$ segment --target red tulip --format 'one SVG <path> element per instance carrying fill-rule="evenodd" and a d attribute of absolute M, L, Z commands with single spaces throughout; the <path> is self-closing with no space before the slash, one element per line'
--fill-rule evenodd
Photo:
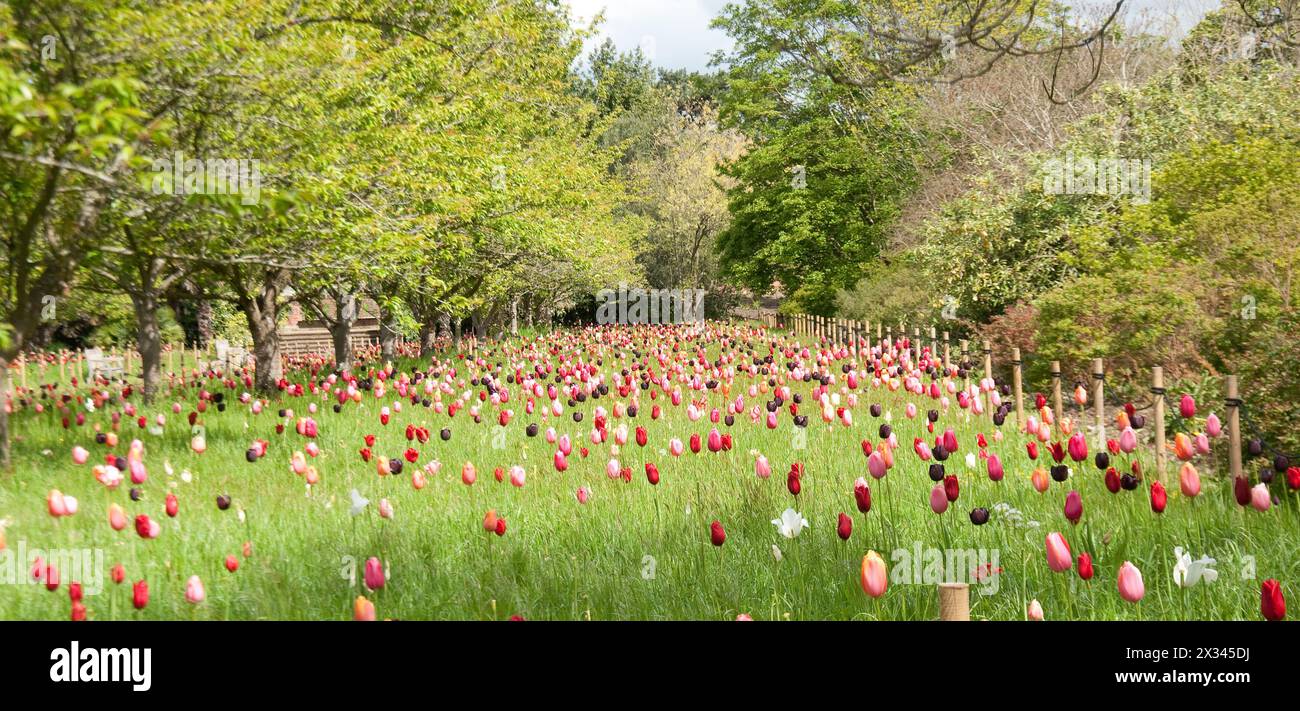
<path fill-rule="evenodd" d="M 1289 467 L 1286 473 L 1286 479 L 1288 488 L 1292 490 L 1296 490 L 1300 489 L 1300 467 Z"/>
<path fill-rule="evenodd" d="M 1184 418 L 1190 418 L 1195 416 L 1196 412 L 1196 407 L 1195 402 L 1190 394 L 1184 394 L 1180 400 L 1179 407 L 1180 415 Z"/>
<path fill-rule="evenodd" d="M 1075 432 L 1068 441 L 1068 449 L 1070 457 L 1076 462 L 1081 462 L 1087 459 L 1088 453 L 1088 448 L 1082 432 Z"/>
<path fill-rule="evenodd" d="M 713 520 L 710 526 L 710 537 L 711 541 L 714 546 L 722 546 L 726 539 L 726 534 L 722 525 L 718 520 Z"/>
<path fill-rule="evenodd" d="M 1275 579 L 1268 579 L 1261 584 L 1261 613 L 1268 621 L 1280 621 L 1284 619 L 1286 611 L 1286 603 L 1279 582 Z"/>
<path fill-rule="evenodd" d="M 645 467 L 646 475 L 648 480 L 651 485 L 657 485 L 660 480 L 660 474 L 655 463 L 646 462 Z"/>
<path fill-rule="evenodd" d="M 855 500 L 859 511 L 864 514 L 869 512 L 871 507 L 871 493 L 869 487 L 865 478 L 860 477 L 855 481 L 854 492 Z"/>
<path fill-rule="evenodd" d="M 165 509 L 167 516 L 175 518 L 178 512 L 178 499 L 173 493 L 169 493 L 165 499 Z"/>
<path fill-rule="evenodd" d="M 1248 480 L 1243 476 L 1238 475 L 1234 481 L 1234 494 L 1236 502 L 1241 506 L 1246 506 L 1250 504 L 1252 499 L 1251 492 Z"/>
<path fill-rule="evenodd" d="M 958 499 L 959 491 L 959 484 L 956 475 L 947 475 L 944 479 L 944 492 L 949 502 L 954 502 Z"/>
<path fill-rule="evenodd" d="M 121 563 L 117 563 L 112 569 L 110 574 L 111 578 L 115 584 L 121 584 L 125 578 L 125 572 L 124 567 Z"/>
<path fill-rule="evenodd" d="M 1077 524 L 1081 517 L 1083 512 L 1083 507 L 1080 494 L 1077 490 L 1072 490 L 1067 495 L 1064 510 L 1064 514 L 1071 524 Z"/>
<path fill-rule="evenodd" d="M 1078 573 L 1081 579 L 1086 581 L 1091 579 L 1094 575 L 1094 570 L 1092 560 L 1090 554 L 1085 552 L 1078 556 Z"/>
<path fill-rule="evenodd" d="M 143 609 L 148 604 L 149 596 L 149 590 L 146 580 L 140 580 L 133 584 L 133 605 L 138 610 Z"/>
<path fill-rule="evenodd" d="M 1119 493 L 1121 486 L 1121 479 L 1114 467 L 1109 467 L 1106 472 L 1105 477 L 1105 484 L 1107 489 L 1112 493 Z"/>
<path fill-rule="evenodd" d="M 225 566 L 228 571 L 232 573 L 237 572 L 239 565 L 238 559 L 235 555 L 231 554 L 225 558 Z"/>
<path fill-rule="evenodd" d="M 1167 494 L 1164 487 L 1158 480 L 1152 483 L 1150 491 L 1151 503 L 1152 511 L 1158 514 L 1164 512 L 1167 504 Z"/>
<path fill-rule="evenodd" d="M 838 516 L 837 534 L 841 539 L 846 541 L 850 538 L 852 530 L 852 519 L 845 513 L 841 512 Z"/>

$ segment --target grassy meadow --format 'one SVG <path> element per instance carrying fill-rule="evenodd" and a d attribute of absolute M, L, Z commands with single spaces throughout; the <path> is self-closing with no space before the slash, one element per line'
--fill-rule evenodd
<path fill-rule="evenodd" d="M 617 346 L 586 331 L 560 332 L 526 357 L 521 340 L 489 345 L 470 357 L 446 352 L 439 362 L 400 359 L 381 399 L 370 390 L 335 413 L 335 387 L 271 397 L 258 415 L 239 400 L 245 383 L 208 378 L 166 380 L 158 400 L 121 417 L 116 447 L 95 443 L 124 405 L 111 399 L 91 412 L 74 398 L 67 409 L 86 418 L 65 428 L 53 400 L 23 392 L 12 418 L 14 469 L 0 475 L 0 510 L 11 578 L 0 586 L 0 619 L 69 619 L 68 575 L 54 592 L 34 580 L 18 549 L 102 550 L 101 589 L 82 581 L 88 619 L 352 619 L 358 595 L 372 602 L 379 619 L 735 620 L 931 620 L 940 615 L 933 579 L 905 580 L 914 551 L 987 550 L 990 564 L 971 585 L 971 618 L 1021 621 L 1037 599 L 1047 620 L 1179 619 L 1260 620 L 1260 582 L 1275 577 L 1288 592 L 1300 573 L 1300 513 L 1282 475 L 1271 486 L 1279 502 L 1263 512 L 1237 505 L 1224 465 L 1227 434 L 1212 440 L 1213 455 L 1194 459 L 1203 487 L 1195 499 L 1179 494 L 1178 461 L 1170 455 L 1167 509 L 1153 514 L 1149 487 L 1155 476 L 1154 452 L 1145 440 L 1136 453 L 1145 478 L 1136 489 L 1110 493 L 1093 461 L 1098 439 L 1088 430 L 1088 458 L 1040 494 L 1030 482 L 1034 468 L 1050 466 L 1046 443 L 1032 462 L 1013 410 L 1002 426 L 959 405 L 873 383 L 866 358 L 847 350 L 802 353 L 789 334 L 715 325 L 697 332 L 641 329 Z M 561 393 L 562 415 L 543 417 L 552 402 L 544 395 L 527 415 L 528 393 L 505 375 L 580 359 L 610 388 L 605 396 L 572 403 Z M 932 481 L 912 445 L 916 437 L 930 443 L 951 427 L 960 446 L 943 464 L 959 481 L 959 495 L 941 515 L 931 510 Z M 465 401 L 454 417 L 398 395 L 395 381 L 416 369 L 446 373 L 457 371 L 440 402 Z M 142 439 L 147 481 L 108 488 L 94 478 L 91 467 Z M 853 423 L 824 422 L 810 382 L 791 380 L 788 364 L 825 372 Z M 634 362 L 680 370 L 667 391 L 657 384 L 620 396 L 614 379 Z M 1174 583 L 1175 547 L 1214 558 L 1218 579 L 1184 588 Z M 315 486 L 291 469 L 291 456 L 313 441 L 294 430 L 314 402 L 319 456 L 305 458 L 320 476 Z M 863 441 L 879 449 L 884 422 L 897 440 L 893 466 L 881 480 L 869 476 Z M 768 428 L 769 377 L 801 397 L 807 428 L 795 427 L 788 399 L 777 410 L 777 427 Z M 863 557 L 874 549 L 889 566 L 890 585 L 881 597 L 867 596 L 860 578 Z M 1077 564 L 1062 574 L 1049 570 L 1043 540 L 1053 530 L 1065 536 Z M 205 430 L 206 452 L 194 453 L 188 417 L 203 392 L 223 394 L 224 413 L 211 401 L 196 420 Z M 498 363 L 509 400 L 495 407 L 470 380 Z M 1117 572 L 1126 560 L 1141 570 L 1146 595 L 1130 603 L 1117 592 Z M 692 433 L 706 440 L 713 427 L 733 438 L 730 451 L 690 450 Z M 567 471 L 557 472 L 548 427 L 574 442 Z M 382 476 L 359 452 L 374 434 L 373 456 L 402 461 L 402 472 Z M 77 513 L 54 518 L 46 502 L 52 488 L 77 499 Z M 1005 479 L 991 481 L 978 444 L 980 434 L 1005 466 Z M 789 539 L 772 522 L 794 508 L 810 525 Z M 367 590 L 364 569 L 371 556 L 384 562 L 383 588 Z M 732 425 L 710 423 L 710 409 L 726 410 L 740 395 L 744 402 Z M 140 537 L 131 522 L 140 513 L 161 524 L 157 538 Z M 860 513 L 852 491 L 859 476 L 870 485 L 871 511 Z M 1062 511 L 1071 489 L 1080 493 L 1083 515 L 1072 525 Z M 597 407 L 607 410 L 607 441 L 591 442 Z M 147 580 L 150 600 L 140 611 L 132 605 L 132 583 Z M 491 509 L 508 522 L 503 536 L 484 530 L 484 516 Z M 798 496 L 788 491 L 786 474 L 797 461 L 805 467 Z M 206 594 L 198 604 L 185 598 L 190 576 L 200 577 Z M 130 521 L 118 532 L 109 525 L 109 505 L 120 505 Z M 1096 573 L 1087 582 L 1078 575 L 1077 555 L 1089 553 Z M 436 460 L 442 467 L 417 490 L 412 475 Z M 631 470 L 630 481 L 606 475 L 611 456 Z M 771 354 L 775 374 L 750 375 L 752 363 Z M 246 452 L 258 438 L 270 443 L 265 455 L 250 464 Z M 428 442 L 407 441 L 407 425 L 429 429 Z M 1026 383 L 1026 412 L 1035 415 L 1033 393 L 1046 383 Z M 836 534 L 840 512 L 853 522 L 847 541 Z M 969 513 L 977 507 L 990 510 L 988 523 L 974 526 Z M 771 478 L 755 476 L 758 453 L 770 462 Z M 513 486 L 508 472 L 517 464 L 527 472 L 522 486 Z M 709 540 L 713 520 L 725 528 L 725 544 Z M 845 364 L 860 372 L 856 390 L 846 386 Z M 307 388 L 312 374 L 298 369 L 286 376 Z M 478 471 L 473 486 L 461 481 L 466 461 Z M 1131 471 L 1129 456 L 1110 456 L 1120 473 Z M 612 412 L 638 397 L 636 417 Z M 73 463 L 75 446 L 90 450 L 87 464 Z M 53 397 L 89 390 L 60 383 Z M 628 425 L 627 444 L 615 446 L 615 429 Z M 662 480 L 649 484 L 645 463 L 655 464 Z M 370 503 L 353 515 L 353 489 Z M 120 562 L 126 579 L 115 585 L 109 570 Z M 174 518 L 164 511 L 169 492 L 179 503 Z M 931 408 L 940 412 L 932 434 L 925 429 Z M 697 421 L 687 413 L 692 399 L 704 407 Z M 668 451 L 674 437 L 686 445 L 680 457 Z M 1079 426 L 1080 410 L 1068 402 L 1065 413 Z M 943 379 L 961 389 L 967 381 L 950 372 Z M 647 446 L 635 443 L 636 427 L 646 428 Z M 719 386 L 691 389 L 693 377 Z M 1117 437 L 1113 413 L 1108 413 L 1108 436 Z M 507 425 L 498 423 L 501 409 L 514 412 Z M 1200 417 L 1222 403 L 1204 403 Z"/>

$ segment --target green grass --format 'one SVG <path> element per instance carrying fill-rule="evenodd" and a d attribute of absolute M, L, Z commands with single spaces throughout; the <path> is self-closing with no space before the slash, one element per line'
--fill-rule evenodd
<path fill-rule="evenodd" d="M 311 492 L 289 468 L 290 455 L 307 444 L 289 422 L 283 435 L 274 432 L 279 406 L 305 414 L 310 397 L 284 397 L 256 417 L 236 401 L 242 389 L 226 390 L 227 412 L 202 414 L 209 449 L 202 456 L 191 453 L 186 418 L 198 390 L 166 392 L 144 414 L 166 413 L 168 425 L 155 437 L 124 416 L 117 452 L 124 455 L 132 437 L 144 440 L 149 474 L 140 503 L 128 499 L 129 480 L 110 492 L 70 459 L 74 444 L 88 448 L 94 465 L 106 452 L 93 441 L 92 424 L 108 428 L 109 407 L 88 415 L 86 426 L 64 430 L 53 412 L 20 411 L 13 416 L 15 469 L 0 477 L 0 511 L 10 548 L 102 548 L 107 568 L 121 561 L 128 580 L 115 586 L 104 569 L 104 592 L 86 598 L 90 619 L 350 619 L 355 596 L 366 593 L 382 618 L 459 619 L 731 619 L 744 612 L 758 619 L 935 619 L 939 612 L 932 584 L 892 584 L 883 598 L 867 598 L 859 583 L 859 565 L 867 550 L 878 550 L 893 570 L 896 547 L 996 549 L 1001 570 L 995 595 L 970 591 L 974 619 L 1023 619 L 1030 599 L 1039 599 L 1049 619 L 1259 619 L 1259 583 L 1276 577 L 1290 593 L 1300 565 L 1300 517 L 1280 478 L 1272 487 L 1285 501 L 1265 514 L 1237 507 L 1229 481 L 1200 461 L 1204 491 L 1193 501 L 1180 496 L 1173 466 L 1168 511 L 1153 515 L 1146 487 L 1111 495 L 1091 461 L 1075 466 L 1072 479 L 1039 495 L 1029 484 L 1032 469 L 1012 414 L 999 444 L 988 416 L 970 418 L 954 404 L 935 427 L 954 426 L 962 448 L 946 464 L 960 478 L 961 496 L 942 516 L 930 512 L 928 467 L 912 453 L 912 438 L 923 435 L 928 398 L 918 399 L 919 417 L 904 418 L 907 395 L 871 388 L 868 380 L 850 427 L 822 424 L 804 383 L 796 384 L 810 418 L 805 448 L 797 449 L 788 412 L 775 431 L 737 416 L 732 452 L 664 454 L 669 438 L 709 433 L 708 417 L 690 423 L 681 408 L 643 392 L 639 416 L 609 423 L 646 426 L 651 443 L 643 450 L 631 438 L 618 457 L 634 470 L 631 483 L 605 477 L 608 446 L 589 443 L 594 406 L 611 409 L 617 394 L 581 403 L 583 423 L 526 416 L 518 386 L 511 386 L 512 419 L 502 449 L 493 449 L 497 413 L 488 404 L 480 426 L 463 410 L 452 419 L 408 402 L 382 427 L 373 396 L 334 414 L 331 399 L 319 401 L 320 482 Z M 381 477 L 357 455 L 366 433 L 377 434 L 376 455 L 402 457 L 408 422 L 432 430 L 418 463 L 439 459 L 444 469 L 420 492 L 412 488 L 410 463 L 399 476 Z M 871 402 L 882 402 L 897 434 L 896 464 L 883 481 L 870 480 L 874 507 L 865 516 L 857 512 L 851 491 L 855 478 L 868 475 L 860 440 L 876 441 L 879 423 L 866 409 Z M 0 619 L 67 619 L 67 576 L 56 593 L 34 584 L 0 585 Z M 1044 536 L 1053 530 L 1063 532 L 1075 553 L 1091 552 L 1097 575 L 1088 583 L 1072 573 L 1052 574 L 1045 563 Z M 1219 580 L 1183 591 L 1173 583 L 1174 546 L 1218 559 Z M 154 541 L 108 527 L 109 502 L 160 520 L 163 534 Z M 1006 465 L 1006 479 L 996 483 L 964 462 L 981 431 Z M 1138 604 L 1126 603 L 1116 592 L 1116 572 L 1129 559 L 1144 575 L 1147 596 Z M 575 439 L 568 472 L 556 473 L 544 435 L 548 423 Z M 974 527 L 969 510 L 1007 502 L 1039 526 L 1015 526 L 1003 516 Z M 770 521 L 791 505 L 813 524 L 795 539 L 782 538 Z M 55 520 L 46 513 L 45 497 L 53 487 L 80 499 L 79 514 Z M 361 570 L 369 555 L 386 560 L 392 575 L 382 590 L 367 592 Z M 1071 486 L 1081 491 L 1085 510 L 1081 524 L 1071 526 L 1061 511 Z M 527 467 L 526 486 L 495 482 L 492 471 L 515 464 Z M 193 606 L 184 600 L 185 580 L 197 573 L 206 584 L 207 601 Z M 151 601 L 143 612 L 132 609 L 130 583 L 143 577 L 150 584 Z M 796 460 L 807 467 L 797 501 L 786 490 L 785 473 Z M 509 521 L 503 538 L 483 531 L 481 521 L 490 508 Z M 255 437 L 271 441 L 267 457 L 250 465 L 243 454 Z M 751 449 L 766 454 L 774 471 L 769 481 L 755 478 Z M 248 540 L 254 552 L 233 575 L 222 564 Z M 373 503 L 358 517 L 349 516 L 349 491 L 355 487 Z M 851 513 L 854 529 L 847 543 L 834 533 L 838 512 Z M 725 525 L 728 541 L 719 549 L 709 543 L 709 523 L 716 519 Z M 168 490 L 180 498 L 180 516 L 171 520 L 162 511 Z M 469 488 L 460 482 L 461 464 L 474 462 L 479 481 Z M 655 461 L 663 481 L 649 486 L 642 465 Z M 376 510 L 381 497 L 393 503 L 395 518 L 383 521 Z M 602 371 L 612 375 L 624 364 L 607 350 Z M 234 506 L 221 512 L 214 502 L 219 493 L 233 496 Z M 739 374 L 730 397 L 749 389 L 750 377 Z M 591 502 L 582 506 L 574 494 L 582 484 L 591 489 Z M 537 438 L 523 436 L 528 422 L 542 423 Z M 650 404 L 663 404 L 664 417 L 651 421 Z M 454 432 L 449 443 L 438 439 L 443 426 Z M 713 394 L 709 405 L 725 407 L 722 395 Z M 746 395 L 746 408 L 767 400 Z M 1155 472 L 1147 450 L 1143 470 Z"/>

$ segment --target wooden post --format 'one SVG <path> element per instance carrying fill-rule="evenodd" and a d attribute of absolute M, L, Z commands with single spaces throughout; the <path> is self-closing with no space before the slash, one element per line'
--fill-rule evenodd
<path fill-rule="evenodd" d="M 950 364 L 950 333 L 947 331 L 943 331 L 943 340 L 944 344 L 943 349 L 943 362 L 946 369 Z"/>
<path fill-rule="evenodd" d="M 1241 402 L 1239 395 L 1237 375 L 1227 375 L 1226 380 L 1226 391 L 1225 406 L 1227 407 L 1229 436 L 1229 452 L 1230 470 L 1235 482 L 1237 477 L 1242 475 L 1242 465 L 1240 419 L 1239 413 Z"/>
<path fill-rule="evenodd" d="M 991 380 L 993 376 L 992 371 L 991 353 L 992 353 L 991 345 L 989 340 L 983 340 L 984 366 L 985 378 Z"/>
<path fill-rule="evenodd" d="M 1154 406 L 1154 418 L 1157 475 L 1162 484 L 1167 483 L 1167 457 L 1165 435 L 1165 391 L 1163 379 L 1163 368 L 1155 365 L 1152 369 L 1152 385 L 1151 390 Z"/>
<path fill-rule="evenodd" d="M 935 326 L 931 326 L 929 331 L 931 358 L 932 360 L 937 357 L 938 351 L 937 330 Z"/>
<path fill-rule="evenodd" d="M 937 585 L 939 601 L 940 621 L 970 621 L 969 606 L 969 585 L 965 583 L 941 583 Z"/>
<path fill-rule="evenodd" d="M 1059 361 L 1052 361 L 1050 366 L 1053 390 L 1053 407 L 1056 426 L 1060 426 L 1062 415 L 1061 371 L 1061 366 Z"/>
<path fill-rule="evenodd" d="M 1107 445 L 1105 430 L 1104 380 L 1104 363 L 1102 358 L 1096 358 L 1093 362 L 1094 394 L 1094 413 L 1096 421 L 1098 442 L 1097 451 L 1106 451 Z"/>
<path fill-rule="evenodd" d="M 170 373 L 175 374 L 175 348 L 173 347 L 168 350 L 168 369 Z"/>
<path fill-rule="evenodd" d="M 1016 410 L 1017 426 L 1023 429 L 1024 423 L 1022 389 L 1022 362 L 1020 349 L 1017 347 L 1012 347 L 1013 383 Z"/>

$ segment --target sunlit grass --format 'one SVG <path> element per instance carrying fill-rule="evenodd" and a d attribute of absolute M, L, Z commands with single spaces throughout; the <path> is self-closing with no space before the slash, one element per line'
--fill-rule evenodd
<path fill-rule="evenodd" d="M 930 398 L 917 399 L 918 418 L 904 418 L 905 396 L 866 384 L 850 427 L 822 423 L 804 382 L 793 385 L 810 420 L 803 449 L 786 412 L 776 430 L 737 416 L 730 452 L 668 455 L 669 438 L 708 437 L 708 416 L 690 423 L 684 410 L 641 390 L 641 412 L 608 425 L 646 426 L 650 445 L 641 449 L 631 436 L 617 458 L 634 472 L 630 483 L 604 475 L 610 444 L 591 444 L 592 410 L 612 407 L 616 394 L 576 405 L 586 416 L 575 424 L 568 408 L 560 419 L 526 415 L 518 386 L 510 386 L 515 417 L 506 429 L 505 449 L 492 448 L 499 427 L 490 404 L 477 426 L 465 410 L 451 418 L 407 401 L 386 427 L 379 423 L 381 403 L 371 396 L 334 414 L 331 399 L 284 397 L 256 416 L 237 401 L 243 386 L 226 391 L 227 410 L 202 414 L 209 449 L 202 455 L 192 453 L 186 420 L 198 388 L 165 393 L 144 415 L 167 414 L 165 433 L 155 437 L 124 416 L 118 454 L 137 436 L 145 442 L 149 475 L 139 503 L 128 498 L 129 480 L 109 492 L 68 454 L 79 443 L 101 461 L 106 447 L 94 444 L 92 424 L 108 427 L 110 407 L 87 415 L 87 425 L 64 430 L 53 410 L 14 415 L 16 471 L 0 478 L 0 506 L 9 548 L 102 548 L 105 552 L 104 591 L 85 599 L 91 619 L 350 619 L 357 594 L 374 600 L 380 618 L 487 619 L 731 619 L 744 612 L 758 619 L 936 619 L 939 610 L 932 584 L 893 584 L 880 599 L 867 598 L 858 581 L 862 556 L 874 548 L 893 566 L 892 550 L 915 547 L 987 549 L 998 553 L 997 593 L 985 595 L 978 584 L 970 589 L 973 618 L 1023 619 L 1029 600 L 1039 599 L 1049 619 L 1259 619 L 1259 582 L 1276 577 L 1288 591 L 1300 565 L 1300 524 L 1292 494 L 1265 514 L 1236 506 L 1226 477 L 1202 461 L 1203 493 L 1193 501 L 1179 495 L 1175 468 L 1166 513 L 1152 514 L 1146 481 L 1136 490 L 1110 494 L 1092 460 L 1074 466 L 1072 478 L 1039 495 L 1030 484 L 1031 465 L 1011 415 L 997 443 L 992 422 L 952 406 L 935 428 L 954 427 L 961 447 L 945 464 L 960 479 L 960 497 L 943 516 L 930 512 L 928 467 L 911 451 L 913 437 L 935 438 L 924 430 Z M 871 480 L 872 512 L 857 513 L 852 482 L 868 472 L 860 441 L 878 442 L 879 420 L 867 412 L 876 401 L 889 413 L 899 444 L 895 466 L 882 481 Z M 67 619 L 67 577 L 55 593 L 35 584 L 0 585 L 0 618 Z M 310 490 L 289 468 L 289 457 L 307 444 L 288 421 L 284 435 L 274 434 L 280 406 L 305 416 L 310 401 L 318 401 L 320 483 Z M 1054 530 L 1063 532 L 1075 554 L 1090 552 L 1097 576 L 1085 583 L 1074 573 L 1052 574 L 1045 563 L 1044 536 Z M 1219 580 L 1183 591 L 1173 582 L 1174 546 L 1218 559 Z M 375 455 L 398 459 L 409 445 L 420 449 L 420 460 L 399 475 L 382 477 L 357 454 L 367 433 L 376 434 Z M 109 502 L 160 521 L 164 532 L 154 541 L 108 527 Z M 575 441 L 568 472 L 556 473 L 544 435 L 524 436 L 529 422 L 554 426 Z M 1128 559 L 1142 571 L 1148 592 L 1140 604 L 1125 603 L 1116 592 L 1116 571 Z M 972 470 L 964 462 L 982 432 L 1007 469 L 1003 482 L 989 481 L 982 461 Z M 56 520 L 46 513 L 45 497 L 53 487 L 80 499 L 80 513 Z M 797 539 L 782 538 L 770 521 L 792 506 L 812 522 Z M 988 525 L 972 526 L 967 512 L 1002 502 L 1021 511 L 1022 526 L 995 513 Z M 364 589 L 361 569 L 370 555 L 386 561 L 391 577 L 378 592 Z M 1070 525 L 1061 511 L 1071 486 L 1081 491 L 1085 512 L 1079 526 Z M 493 469 L 518 464 L 529 472 L 522 489 L 493 479 Z M 422 491 L 413 488 L 410 473 L 435 458 L 444 466 Z M 192 574 L 206 582 L 207 600 L 195 606 L 185 602 L 183 587 Z M 130 583 L 144 578 L 152 596 L 143 612 L 132 609 Z M 796 460 L 806 467 L 799 497 L 786 491 L 785 473 Z M 485 532 L 480 524 L 488 508 L 508 519 L 504 537 Z M 250 465 L 244 452 L 257 437 L 271 441 L 268 456 Z M 766 455 L 773 467 L 770 480 L 755 477 L 751 449 Z M 425 446 L 405 440 L 406 424 L 429 427 L 433 435 Z M 349 492 L 354 488 L 372 502 L 361 515 L 349 516 Z M 852 536 L 841 542 L 834 531 L 840 511 L 853 517 Z M 710 545 L 708 524 L 716 518 L 727 530 L 725 546 Z M 180 516 L 168 519 L 162 503 L 170 490 L 180 498 Z M 459 471 L 466 460 L 478 467 L 477 484 L 462 485 Z M 643 471 L 647 460 L 658 465 L 663 481 L 651 487 Z M 396 511 L 393 520 L 380 519 L 377 503 L 386 497 Z M 109 582 L 107 569 L 121 561 L 127 582 Z M 623 366 L 610 351 L 601 370 L 610 375 Z M 237 573 L 222 567 L 230 553 L 241 558 Z M 1141 461 L 1150 481 L 1155 467 L 1148 450 Z M 220 512 L 214 500 L 230 494 L 235 504 Z M 728 399 L 752 383 L 740 374 Z M 650 404 L 663 404 L 664 417 L 651 421 Z M 585 484 L 591 501 L 580 505 L 575 492 Z M 725 408 L 726 398 L 714 392 L 708 405 Z M 454 434 L 448 443 L 437 436 L 444 426 Z M 768 398 L 745 398 L 747 408 Z"/>

